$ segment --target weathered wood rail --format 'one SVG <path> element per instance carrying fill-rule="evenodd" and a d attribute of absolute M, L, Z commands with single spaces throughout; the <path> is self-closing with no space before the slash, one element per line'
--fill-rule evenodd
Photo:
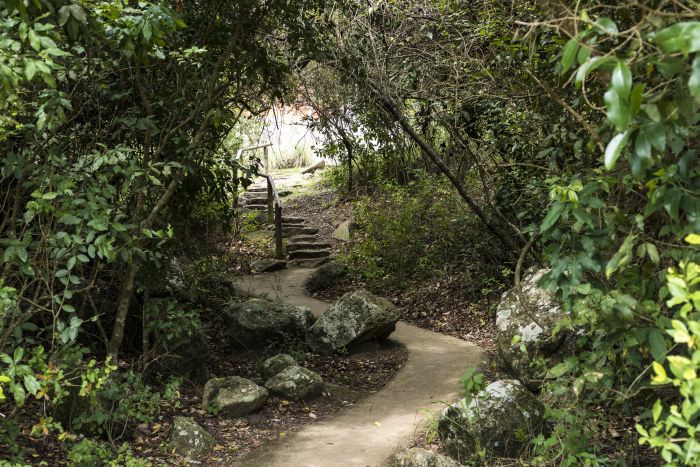
<path fill-rule="evenodd" d="M 238 210 L 238 171 L 240 167 L 252 173 L 250 168 L 242 165 L 241 162 L 242 157 L 245 152 L 263 149 L 263 157 L 262 161 L 265 172 L 257 174 L 267 179 L 267 223 L 274 224 L 275 230 L 275 254 L 277 259 L 283 259 L 284 255 L 283 244 L 282 240 L 283 236 L 282 215 L 283 208 L 281 200 L 275 184 L 274 177 L 269 174 L 269 147 L 271 147 L 271 143 L 267 143 L 254 146 L 240 148 L 237 152 L 234 161 L 234 184 L 235 190 L 234 208 Z"/>

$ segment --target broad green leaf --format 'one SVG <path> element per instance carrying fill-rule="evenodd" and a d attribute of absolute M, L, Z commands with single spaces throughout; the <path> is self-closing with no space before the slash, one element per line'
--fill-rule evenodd
<path fill-rule="evenodd" d="M 643 128 L 638 131 L 635 141 L 635 155 L 641 159 L 647 160 L 651 158 L 651 144 Z"/>
<path fill-rule="evenodd" d="M 551 207 L 549 211 L 543 220 L 540 227 L 541 232 L 544 232 L 548 230 L 557 223 L 566 205 L 558 203 Z"/>
<path fill-rule="evenodd" d="M 629 67 L 621 60 L 619 60 L 612 74 L 612 86 L 617 92 L 622 99 L 627 100 L 630 94 L 632 87 L 632 76 Z"/>
<path fill-rule="evenodd" d="M 616 129 L 620 132 L 624 131 L 628 126 L 630 118 L 630 109 L 626 98 L 625 98 L 618 93 L 616 89 L 612 88 L 605 93 L 604 98 L 606 104 L 607 116 L 609 120 L 613 123 Z"/>
<path fill-rule="evenodd" d="M 563 50 L 561 64 L 562 64 L 562 68 L 561 72 L 564 73 L 570 69 L 573 63 L 577 53 L 579 46 L 576 38 L 571 38 L 567 43 Z"/>
<path fill-rule="evenodd" d="M 619 33 L 617 26 L 613 20 L 607 17 L 603 17 L 594 22 L 594 27 L 602 32 L 613 36 Z"/>
<path fill-rule="evenodd" d="M 25 76 L 27 80 L 28 81 L 32 81 L 38 69 L 37 68 L 36 63 L 32 60 L 25 60 Z"/>
<path fill-rule="evenodd" d="M 686 55 L 700 51 L 700 22 L 680 22 L 666 28 L 657 33 L 652 39 L 664 52 L 671 53 L 681 52 Z"/>
<path fill-rule="evenodd" d="M 87 21 L 87 17 L 84 11 L 80 5 L 74 4 L 69 6 L 71 14 L 77 21 L 81 23 L 85 23 Z"/>
<path fill-rule="evenodd" d="M 646 243 L 646 246 L 647 254 L 651 260 L 654 264 L 659 264 L 660 260 L 660 258 L 657 247 L 652 243 Z"/>
<path fill-rule="evenodd" d="M 618 159 L 622 151 L 628 143 L 629 137 L 629 131 L 625 131 L 627 132 L 616 135 L 608 144 L 605 151 L 604 163 L 607 170 L 612 170 L 615 166 Z"/>
<path fill-rule="evenodd" d="M 687 243 L 694 245 L 700 245 L 700 235 L 698 234 L 693 233 L 686 236 L 684 239 Z"/>
<path fill-rule="evenodd" d="M 637 83 L 633 88 L 630 95 L 630 110 L 633 117 L 639 113 L 641 107 L 641 103 L 643 98 L 643 94 L 646 86 L 642 83 Z"/>
<path fill-rule="evenodd" d="M 577 72 L 575 82 L 576 87 L 580 87 L 583 82 L 588 74 L 597 69 L 605 65 L 612 64 L 615 60 L 611 57 L 595 57 L 582 65 Z"/>
<path fill-rule="evenodd" d="M 648 126 L 645 130 L 645 134 L 647 138 L 651 144 L 656 150 L 660 151 L 664 151 L 666 147 L 667 142 L 666 133 L 666 127 L 662 124 L 653 124 Z"/>
<path fill-rule="evenodd" d="M 59 26 L 61 27 L 65 26 L 65 25 L 69 18 L 71 14 L 71 9 L 70 11 L 69 5 L 64 5 L 59 9 L 58 22 Z"/>
<path fill-rule="evenodd" d="M 688 80 L 688 87 L 691 94 L 696 100 L 700 102 L 700 56 L 696 56 L 693 61 L 690 76 Z"/>
<path fill-rule="evenodd" d="M 24 386 L 27 392 L 32 395 L 36 395 L 37 391 L 41 388 L 41 384 L 38 381 L 34 375 L 26 375 L 23 379 Z"/>
<path fill-rule="evenodd" d="M 666 341 L 660 329 L 658 328 L 650 328 L 648 336 L 649 349 L 654 359 L 662 364 L 665 359 L 665 354 L 667 350 Z"/>

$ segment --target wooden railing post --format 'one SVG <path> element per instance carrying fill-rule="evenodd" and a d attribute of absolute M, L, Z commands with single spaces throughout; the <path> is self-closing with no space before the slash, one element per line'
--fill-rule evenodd
<path fill-rule="evenodd" d="M 267 178 L 267 222 L 271 224 L 275 222 L 273 204 L 274 206 L 274 195 L 271 181 L 269 175 Z"/>
<path fill-rule="evenodd" d="M 265 173 L 268 174 L 270 173 L 269 160 L 269 146 L 265 146 L 263 149 L 263 153 Z"/>
<path fill-rule="evenodd" d="M 282 208 L 279 204 L 275 204 L 275 235 L 276 257 L 278 259 L 283 259 L 284 257 L 282 237 Z"/>

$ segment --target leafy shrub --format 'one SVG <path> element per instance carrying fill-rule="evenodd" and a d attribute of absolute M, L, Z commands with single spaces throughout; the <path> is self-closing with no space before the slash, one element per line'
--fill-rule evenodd
<path fill-rule="evenodd" d="M 132 371 L 118 372 L 116 366 L 108 363 L 102 366 L 92 359 L 79 374 L 80 384 L 71 386 L 55 403 L 55 411 L 69 429 L 83 433 L 103 436 L 113 442 L 131 434 L 133 427 L 140 423 L 150 423 L 160 411 L 163 404 L 170 404 L 179 396 L 177 389 L 181 381 L 172 378 L 165 386 L 162 393 L 144 382 L 140 375 Z"/>
<path fill-rule="evenodd" d="M 481 227 L 468 212 L 462 202 L 442 179 L 425 177 L 402 187 L 387 183 L 376 196 L 363 198 L 355 204 L 355 217 L 358 227 L 347 254 L 348 265 L 362 276 L 374 289 L 386 286 L 399 289 L 406 286 L 410 281 L 439 276 L 444 271 L 435 265 L 453 265 L 471 290 L 478 291 L 491 287 L 486 281 L 491 277 L 501 277 L 495 266 L 498 256 L 489 235 L 483 233 Z M 492 267 L 491 274 L 481 274 L 476 269 Z"/>
<path fill-rule="evenodd" d="M 89 439 L 85 439 L 74 443 L 70 448 L 67 455 L 67 459 L 72 466 L 81 467 L 92 467 L 96 466 L 115 467 L 119 466 L 134 467 L 147 467 L 153 465 L 148 460 L 136 458 L 127 444 L 122 444 L 116 452 L 111 446 L 101 442 Z"/>

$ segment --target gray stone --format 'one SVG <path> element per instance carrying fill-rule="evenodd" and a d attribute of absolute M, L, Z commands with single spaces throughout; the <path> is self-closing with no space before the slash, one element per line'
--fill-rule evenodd
<path fill-rule="evenodd" d="M 322 378 L 315 372 L 299 366 L 293 366 L 286 369 L 267 380 L 264 386 L 272 393 L 288 400 L 296 401 L 313 399 L 321 395 L 324 386 Z"/>
<path fill-rule="evenodd" d="M 526 386 L 534 390 L 539 388 L 549 365 L 545 364 L 546 358 L 554 355 L 561 346 L 566 336 L 564 332 L 554 333 L 558 321 L 567 316 L 552 293 L 538 286 L 538 282 L 549 270 L 542 269 L 531 272 L 521 281 L 522 294 L 528 305 L 523 306 L 514 287 L 504 294 L 497 308 L 497 341 L 499 352 L 506 363 Z"/>
<path fill-rule="evenodd" d="M 266 389 L 245 378 L 231 376 L 233 377 L 216 378 L 212 379 L 206 383 L 203 396 L 203 405 L 206 410 L 214 410 L 216 413 L 238 417 L 246 415 L 259 409 L 263 406 L 269 395 Z"/>
<path fill-rule="evenodd" d="M 385 467 L 460 467 L 461 464 L 450 458 L 434 452 L 421 448 L 413 448 L 396 454 L 390 458 Z"/>
<path fill-rule="evenodd" d="M 344 263 L 333 261 L 320 267 L 309 276 L 305 283 L 305 287 L 308 292 L 312 293 L 327 289 L 335 286 L 344 278 L 348 275 L 349 269 Z"/>
<path fill-rule="evenodd" d="M 313 323 L 314 319 L 310 310 L 305 307 L 282 304 L 261 299 L 255 298 L 243 302 L 230 304 L 225 311 L 229 328 L 227 334 L 232 345 L 236 347 L 257 347 L 287 339 L 303 338 L 306 332 Z"/>
<path fill-rule="evenodd" d="M 396 323 L 400 317 L 398 310 L 391 302 L 384 298 L 378 297 L 363 289 L 345 294 L 322 315 L 306 334 L 306 341 L 315 352 L 329 354 L 345 348 L 350 348 L 358 344 L 374 339 L 383 339 L 387 337 L 394 331 Z"/>
<path fill-rule="evenodd" d="M 286 268 L 287 262 L 283 260 L 271 259 L 265 259 L 256 261 L 251 264 L 251 271 L 254 273 L 261 273 L 278 271 Z"/>
<path fill-rule="evenodd" d="M 262 365 L 262 375 L 266 380 L 276 375 L 286 369 L 298 365 L 294 358 L 286 354 L 279 354 L 265 360 Z"/>
<path fill-rule="evenodd" d="M 341 223 L 335 230 L 332 235 L 336 239 L 344 241 L 349 241 L 351 237 L 352 229 L 351 230 L 352 222 L 348 220 Z"/>
<path fill-rule="evenodd" d="M 214 438 L 198 424 L 192 418 L 177 416 L 173 420 L 173 425 L 169 440 L 170 445 L 169 450 L 181 456 L 191 459 L 195 459 L 210 453 L 216 442 Z"/>
<path fill-rule="evenodd" d="M 321 160 L 315 164 L 301 171 L 301 174 L 312 174 L 316 172 L 318 170 L 324 168 L 326 164 L 325 160 Z"/>
<path fill-rule="evenodd" d="M 517 380 L 499 380 L 489 385 L 468 403 L 464 399 L 445 409 L 438 423 L 438 435 L 449 455 L 460 462 L 468 461 L 471 455 L 482 449 L 495 456 L 506 457 L 516 457 L 527 443 L 530 438 L 539 434 L 544 425 L 544 405 Z"/>

